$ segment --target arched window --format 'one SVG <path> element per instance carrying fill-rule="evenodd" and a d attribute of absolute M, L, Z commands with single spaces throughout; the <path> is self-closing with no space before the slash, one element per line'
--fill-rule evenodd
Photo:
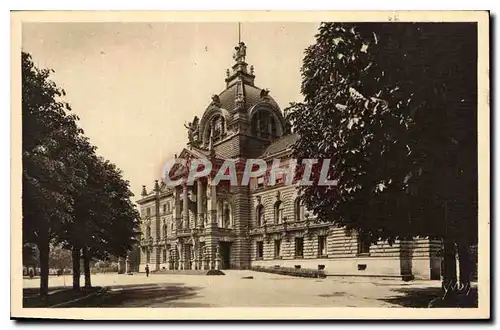
<path fill-rule="evenodd" d="M 302 204 L 300 197 L 297 197 L 295 200 L 294 204 L 295 220 L 296 221 L 300 221 L 304 220 L 304 207 Z"/>
<path fill-rule="evenodd" d="M 209 135 L 211 132 L 212 136 L 213 142 L 216 142 L 220 140 L 224 137 L 226 133 L 225 122 L 224 117 L 221 115 L 215 115 L 210 122 L 210 129 L 208 133 Z"/>
<path fill-rule="evenodd" d="M 270 117 L 270 122 L 271 138 L 277 138 L 277 126 L 276 121 L 274 117 Z"/>
<path fill-rule="evenodd" d="M 256 209 L 256 214 L 257 226 L 259 227 L 263 225 L 263 221 L 264 209 L 263 205 L 258 205 Z"/>
<path fill-rule="evenodd" d="M 274 206 L 274 209 L 275 223 L 279 224 L 283 222 L 283 204 L 281 201 L 277 201 Z"/>
<path fill-rule="evenodd" d="M 265 139 L 274 139 L 279 137 L 278 123 L 272 113 L 268 111 L 264 110 L 258 110 L 252 117 L 251 128 L 252 134 Z"/>

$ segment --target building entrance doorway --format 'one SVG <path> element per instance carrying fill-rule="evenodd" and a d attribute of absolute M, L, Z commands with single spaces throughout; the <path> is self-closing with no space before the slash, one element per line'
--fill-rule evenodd
<path fill-rule="evenodd" d="M 221 263 L 221 269 L 230 269 L 231 267 L 230 261 L 231 259 L 230 255 L 231 251 L 231 242 L 219 242 L 220 249 Z"/>

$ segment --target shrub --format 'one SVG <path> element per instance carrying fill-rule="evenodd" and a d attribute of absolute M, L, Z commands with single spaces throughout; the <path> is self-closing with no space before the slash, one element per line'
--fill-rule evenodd
<path fill-rule="evenodd" d="M 254 271 L 270 273 L 281 275 L 285 275 L 292 276 L 310 278 L 325 278 L 326 276 L 322 270 L 306 269 L 296 268 L 278 267 L 269 268 L 258 266 L 250 268 Z"/>
<path fill-rule="evenodd" d="M 225 272 L 224 274 L 221 270 L 217 270 L 213 269 L 214 270 L 209 270 L 206 275 L 225 275 Z"/>

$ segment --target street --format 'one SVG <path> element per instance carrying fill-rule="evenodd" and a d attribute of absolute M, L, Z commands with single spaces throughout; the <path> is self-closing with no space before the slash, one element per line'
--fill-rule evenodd
<path fill-rule="evenodd" d="M 325 279 L 301 278 L 241 270 L 226 270 L 224 276 L 153 274 L 148 277 L 143 274 L 127 275 L 123 274 L 98 274 L 92 276 L 92 285 L 110 288 L 105 294 L 71 306 L 76 307 L 293 307 L 427 307 L 428 302 L 440 294 L 440 281 L 421 281 L 405 282 L 395 278 L 345 277 L 329 277 Z M 71 282 L 71 275 L 51 277 L 48 284 L 52 287 L 70 286 Z M 33 288 L 39 285 L 39 279 L 24 279 L 24 288 Z"/>

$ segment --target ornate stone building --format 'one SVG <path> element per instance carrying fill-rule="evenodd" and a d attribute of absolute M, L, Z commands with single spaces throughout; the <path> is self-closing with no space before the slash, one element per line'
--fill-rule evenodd
<path fill-rule="evenodd" d="M 282 178 L 278 177 L 276 185 L 266 186 L 264 178 L 254 178 L 247 186 L 209 185 L 209 179 L 198 179 L 194 185 L 181 185 L 169 188 L 165 183 L 156 181 L 153 188 L 148 191 L 144 185 L 139 203 L 142 217 L 142 238 L 140 244 L 141 255 L 140 272 L 148 263 L 151 271 L 226 268 L 245 269 L 255 266 L 279 266 L 310 268 L 324 267 L 326 274 L 337 275 L 376 275 L 391 276 L 412 275 L 416 278 L 440 278 L 439 242 L 422 239 L 396 243 L 391 246 L 386 243 L 369 244 L 355 233 L 323 223 L 316 222 L 312 214 L 302 206 L 295 186 L 285 185 Z M 235 47 L 234 64 L 227 72 L 226 89 L 214 96 L 200 119 L 196 118 L 187 126 L 189 133 L 189 142 L 177 157 L 186 159 L 203 158 L 218 162 L 228 159 L 243 161 L 250 158 L 260 158 L 271 164 L 275 157 L 285 161 L 290 155 L 290 147 L 298 138 L 289 128 L 278 105 L 266 89 L 256 87 L 253 67 L 245 62 L 246 48 L 243 42 Z"/>

